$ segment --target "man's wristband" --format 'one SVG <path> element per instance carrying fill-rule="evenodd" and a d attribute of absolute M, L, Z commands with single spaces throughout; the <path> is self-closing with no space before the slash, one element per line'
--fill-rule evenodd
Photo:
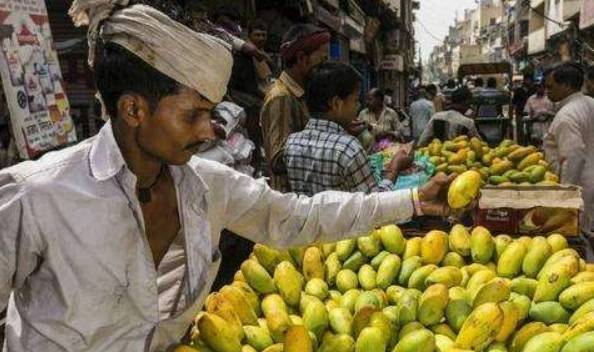
<path fill-rule="evenodd" d="M 419 192 L 418 188 L 415 188 L 411 189 L 411 195 L 413 203 L 414 210 L 416 215 L 418 216 L 422 216 L 424 215 L 422 209 L 421 200 L 420 202 Z"/>

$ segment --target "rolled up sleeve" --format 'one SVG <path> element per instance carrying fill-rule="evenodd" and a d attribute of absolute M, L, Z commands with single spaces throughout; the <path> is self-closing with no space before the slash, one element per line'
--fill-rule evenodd
<path fill-rule="evenodd" d="M 367 195 L 363 193 L 323 192 L 311 197 L 298 196 L 294 194 L 283 194 L 272 190 L 264 182 L 233 172 L 226 180 L 227 188 L 234 191 L 226 192 L 224 209 L 225 209 L 226 228 L 256 242 L 264 243 L 278 247 L 298 246 L 316 242 L 330 242 L 366 233 L 385 224 L 409 221 L 413 215 L 413 206 L 409 190 L 378 193 Z"/>

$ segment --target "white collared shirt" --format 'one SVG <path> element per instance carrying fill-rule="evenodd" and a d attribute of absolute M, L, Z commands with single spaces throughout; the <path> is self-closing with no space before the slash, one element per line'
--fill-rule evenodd
<path fill-rule="evenodd" d="M 413 209 L 409 191 L 371 194 L 326 192 L 310 198 L 274 192 L 262 181 L 256 180 L 215 162 L 194 158 L 185 166 L 170 166 L 178 197 L 178 206 L 185 244 L 184 304 L 172 317 L 164 319 L 159 313 L 158 276 L 144 230 L 144 219 L 135 191 L 136 178 L 127 167 L 113 136 L 109 121 L 96 136 L 73 147 L 46 155 L 39 161 L 29 161 L 0 171 L 0 311 L 8 304 L 5 349 L 10 352 L 39 351 L 162 351 L 179 341 L 200 309 L 214 279 L 220 262 L 218 243 L 221 229 L 226 228 L 254 241 L 281 247 L 302 245 L 316 241 L 331 241 L 366 232 L 375 227 L 412 218 Z"/>
<path fill-rule="evenodd" d="M 580 91 L 569 96 L 557 104 L 558 110 L 543 141 L 546 159 L 550 163 L 551 167 L 560 177 L 562 183 L 573 184 L 583 187 L 584 211 L 582 223 L 584 232 L 592 233 L 594 225 L 594 152 L 594 99 L 584 95 Z"/>

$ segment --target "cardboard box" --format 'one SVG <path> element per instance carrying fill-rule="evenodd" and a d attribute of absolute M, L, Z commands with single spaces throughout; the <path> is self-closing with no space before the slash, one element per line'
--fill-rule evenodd
<path fill-rule="evenodd" d="M 532 236 L 558 233 L 570 237 L 580 235 L 580 216 L 583 209 L 583 201 L 581 187 L 560 185 L 558 186 L 515 186 L 503 187 L 489 186 L 482 188 L 475 216 L 475 224 L 486 227 L 494 233 L 505 233 L 511 235 L 527 235 Z"/>

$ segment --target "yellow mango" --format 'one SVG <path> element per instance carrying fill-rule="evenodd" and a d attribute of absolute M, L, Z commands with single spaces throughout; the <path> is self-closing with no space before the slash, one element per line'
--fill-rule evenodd
<path fill-rule="evenodd" d="M 277 267 L 274 273 L 274 282 L 279 293 L 286 303 L 291 306 L 298 306 L 304 283 L 303 277 L 301 275 L 289 261 L 282 261 Z"/>
<path fill-rule="evenodd" d="M 471 349 L 479 351 L 487 347 L 494 339 L 500 328 L 503 318 L 503 313 L 497 304 L 493 303 L 486 303 L 475 308 L 464 323 L 459 333 L 455 342 L 455 347 L 466 349 Z"/>
<path fill-rule="evenodd" d="M 235 332 L 230 327 L 226 320 L 214 314 L 206 313 L 201 316 L 198 322 L 198 330 L 199 328 L 201 338 L 205 341 L 208 346 L 218 352 L 241 352 L 242 346 L 239 338 Z"/>
<path fill-rule="evenodd" d="M 312 341 L 309 334 L 307 329 L 303 326 L 292 326 L 287 330 L 284 342 L 283 352 L 313 352 L 313 348 Z"/>
<path fill-rule="evenodd" d="M 472 171 L 467 171 L 459 175 L 451 184 L 448 191 L 448 203 L 452 209 L 462 209 L 468 205 L 477 197 L 481 182 L 481 177 L 480 173 L 470 170 Z"/>
<path fill-rule="evenodd" d="M 428 264 L 437 264 L 442 261 L 448 250 L 448 236 L 445 232 L 434 230 L 428 233 L 422 238 L 421 245 L 421 258 L 423 259 L 423 263 Z"/>
<path fill-rule="evenodd" d="M 313 278 L 318 278 L 323 280 L 325 272 L 324 265 L 322 257 L 322 253 L 318 247 L 310 247 L 305 250 L 303 261 L 303 274 L 306 280 L 309 280 Z"/>

